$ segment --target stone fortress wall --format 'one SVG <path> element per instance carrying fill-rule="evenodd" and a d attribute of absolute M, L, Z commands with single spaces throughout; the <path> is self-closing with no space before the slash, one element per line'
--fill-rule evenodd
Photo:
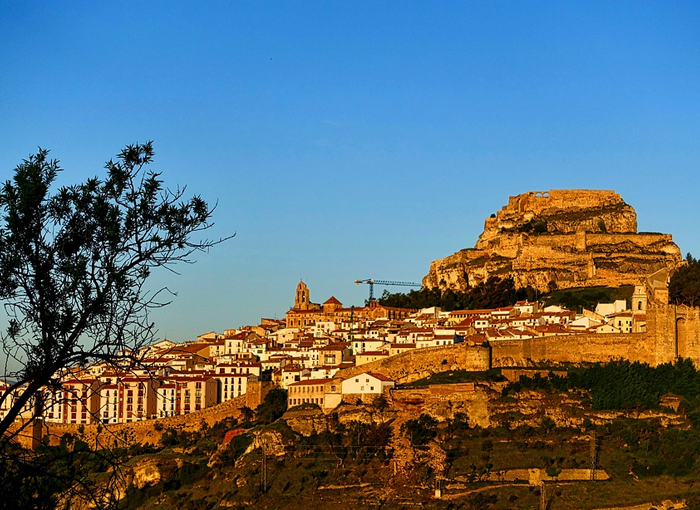
<path fill-rule="evenodd" d="M 461 343 L 449 346 L 416 349 L 383 359 L 362 365 L 344 369 L 338 372 L 337 376 L 344 379 L 366 372 L 375 372 L 387 376 L 399 384 L 406 384 L 428 376 L 435 373 L 458 369 L 472 371 L 481 371 L 491 369 L 490 348 L 486 346 Z"/>
<path fill-rule="evenodd" d="M 693 359 L 700 367 L 700 308 L 673 305 L 653 304 L 646 309 L 647 331 L 643 333 L 617 334 L 588 334 L 560 335 L 514 340 L 490 340 L 490 347 L 465 343 L 450 346 L 416 350 L 341 371 L 337 376 L 345 378 L 364 372 L 375 372 L 388 376 L 400 384 L 407 384 L 435 373 L 458 369 L 478 371 L 496 367 L 528 367 L 536 365 L 550 365 L 605 362 L 618 359 L 647 363 L 653 366 L 674 361 L 679 357 Z"/>
<path fill-rule="evenodd" d="M 643 333 L 619 334 L 589 334 L 561 335 L 518 340 L 500 340 L 490 341 L 492 367 L 523 367 L 546 364 L 583 363 L 605 362 L 616 359 L 622 359 L 647 363 L 653 366 L 674 361 L 679 357 L 692 359 L 700 367 L 700 308 L 693 308 L 682 305 L 653 305 L 646 310 L 647 331 Z"/>
<path fill-rule="evenodd" d="M 571 233 L 582 231 L 597 232 L 601 231 L 600 222 L 602 220 L 608 233 L 634 233 L 637 229 L 636 213 L 633 208 L 625 203 L 620 195 L 611 190 L 569 190 L 532 191 L 509 197 L 508 204 L 499 210 L 494 216 L 485 219 L 484 232 L 480 235 L 475 248 L 480 249 L 488 248 L 489 242 L 504 230 L 511 229 L 527 221 L 542 217 L 547 218 L 560 233 Z"/>

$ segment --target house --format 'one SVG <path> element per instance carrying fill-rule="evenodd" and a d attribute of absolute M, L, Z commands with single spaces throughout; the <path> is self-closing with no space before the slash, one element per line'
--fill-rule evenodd
<path fill-rule="evenodd" d="M 176 382 L 172 381 L 165 381 L 161 380 L 159 386 L 155 389 L 156 399 L 156 417 L 161 418 L 179 415 L 180 413 L 180 388 Z"/>
<path fill-rule="evenodd" d="M 356 366 L 364 365 L 365 364 L 380 360 L 385 359 L 389 357 L 389 352 L 385 351 L 369 351 L 355 356 L 355 362 Z"/>
<path fill-rule="evenodd" d="M 308 380 L 310 378 L 311 370 L 304 367 L 291 365 L 291 366 L 282 368 L 280 375 L 280 379 L 278 383 L 282 389 L 288 389 L 291 384 L 304 380 Z"/>
<path fill-rule="evenodd" d="M 632 333 L 633 329 L 633 315 L 632 311 L 621 312 L 612 314 L 608 316 L 609 323 L 618 328 L 623 333 Z"/>
<path fill-rule="evenodd" d="M 394 381 L 387 377 L 381 374 L 369 372 L 366 372 L 350 377 L 342 381 L 341 388 L 342 395 L 364 395 L 368 394 L 377 395 L 384 393 L 395 386 Z"/>
<path fill-rule="evenodd" d="M 166 383 L 174 383 L 178 386 L 176 394 L 178 400 L 174 406 L 179 409 L 179 414 L 188 414 L 217 404 L 218 390 L 218 384 L 216 378 L 212 375 L 203 374 L 201 375 L 177 374 L 168 376 L 165 380 Z"/>
<path fill-rule="evenodd" d="M 336 366 L 341 364 L 343 360 L 349 356 L 349 347 L 347 342 L 339 342 L 331 344 L 318 348 L 319 352 L 319 364 L 326 366 Z"/>
<path fill-rule="evenodd" d="M 356 337 L 352 342 L 352 350 L 355 355 L 363 353 L 369 351 L 373 351 L 380 350 L 380 348 L 384 346 L 384 341 L 378 338 L 360 337 Z"/>
<path fill-rule="evenodd" d="M 533 314 L 538 312 L 539 308 L 539 304 L 537 301 L 531 302 L 526 300 L 524 301 L 518 301 L 513 307 L 521 314 Z"/>
<path fill-rule="evenodd" d="M 401 353 L 406 352 L 413 351 L 416 347 L 416 343 L 390 343 L 389 354 L 390 356 L 394 356 Z"/>
<path fill-rule="evenodd" d="M 5 397 L 0 404 L 0 420 L 4 419 L 7 414 L 13 406 L 24 390 L 26 386 L 21 386 L 12 390 L 10 389 L 11 385 L 3 381 L 0 381 L 0 397 Z M 34 400 L 30 399 L 28 403 L 24 405 L 18 417 L 19 418 L 26 416 L 31 416 L 34 412 Z"/>
<path fill-rule="evenodd" d="M 595 313 L 606 317 L 623 311 L 627 309 L 627 305 L 626 300 L 622 299 L 623 300 L 617 300 L 612 303 L 598 303 L 595 310 Z"/>
<path fill-rule="evenodd" d="M 621 330 L 611 324 L 605 323 L 600 324 L 592 326 L 589 331 L 600 334 L 604 334 L 621 333 Z"/>
<path fill-rule="evenodd" d="M 228 401 L 246 393 L 248 382 L 251 378 L 257 378 L 257 376 L 245 373 L 229 372 L 230 373 L 222 372 L 213 375 L 217 382 L 217 402 L 222 403 Z"/>
<path fill-rule="evenodd" d="M 89 424 L 95 422 L 99 415 L 100 401 L 99 389 L 102 384 L 98 379 L 79 378 L 65 380 L 52 405 L 44 410 L 44 415 L 48 421 L 58 421 L 69 424 Z"/>
<path fill-rule="evenodd" d="M 315 404 L 319 406 L 323 409 L 328 409 L 336 407 L 340 402 L 340 380 L 336 379 L 311 379 L 309 380 L 296 382 L 290 385 L 288 389 L 288 408 L 307 403 Z"/>

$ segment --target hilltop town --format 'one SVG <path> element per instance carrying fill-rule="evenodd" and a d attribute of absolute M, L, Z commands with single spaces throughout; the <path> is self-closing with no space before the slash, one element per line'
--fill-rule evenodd
<path fill-rule="evenodd" d="M 251 385 L 263 382 L 287 390 L 289 407 L 312 402 L 328 412 L 345 400 L 369 399 L 385 393 L 397 383 L 406 383 L 425 374 L 420 369 L 411 374 L 397 377 L 394 371 L 383 368 L 382 362 L 399 358 L 399 366 L 411 357 L 411 353 L 425 353 L 456 346 L 471 356 L 469 364 L 459 368 L 474 370 L 487 370 L 495 366 L 527 366 L 540 361 L 607 360 L 629 348 L 627 337 L 641 346 L 647 335 L 647 317 L 649 301 L 646 284 L 637 285 L 629 303 L 625 300 L 599 304 L 594 310 L 572 311 L 559 306 L 543 306 L 537 302 L 522 301 L 497 309 L 441 311 L 438 307 L 416 310 L 388 307 L 373 301 L 362 307 L 344 307 L 333 295 L 322 304 L 312 303 L 308 286 L 301 280 L 297 286 L 293 303 L 284 320 L 262 319 L 260 324 L 200 335 L 196 340 L 180 343 L 163 340 L 136 351 L 121 371 L 115 371 L 113 366 L 99 363 L 86 367 L 75 367 L 60 375 L 62 382 L 59 390 L 44 389 L 41 419 L 47 423 L 84 425 L 96 423 L 119 424 L 184 415 L 224 403 L 246 394 Z M 571 359 L 558 360 L 556 355 L 543 355 L 543 359 L 525 358 L 514 353 L 533 340 L 542 344 L 587 345 L 577 350 L 569 350 Z M 617 345 L 598 355 L 586 352 L 598 342 L 585 341 L 595 336 L 605 341 L 615 340 Z M 668 276 L 663 272 L 648 280 L 654 291 L 653 300 L 663 299 L 665 287 L 652 287 L 658 279 Z M 0 409 L 0 419 L 13 402 L 10 397 Z M 35 407 L 28 405 L 22 418 L 33 415 Z M 647 351 L 638 349 L 637 358 Z"/>
<path fill-rule="evenodd" d="M 292 304 L 284 320 L 262 319 L 260 324 L 200 335 L 196 340 L 179 344 L 166 339 L 127 355 L 129 363 L 119 368 L 100 362 L 86 367 L 73 367 L 55 376 L 62 383 L 43 391 L 40 419 L 59 424 L 124 423 L 189 414 L 246 395 L 251 384 L 266 382 L 289 391 L 289 406 L 310 402 L 330 410 L 346 398 L 380 394 L 397 383 L 409 382 L 405 378 L 387 380 L 392 374 L 377 372 L 378 362 L 428 349 L 460 345 L 476 359 L 473 369 L 484 370 L 496 366 L 524 366 L 547 362 L 605 361 L 617 357 L 659 364 L 681 356 L 699 359 L 697 312 L 668 308 L 668 276 L 682 264 L 680 251 L 667 234 L 637 234 L 636 211 L 612 191 L 582 190 L 552 190 L 548 192 L 530 192 L 510 198 L 507 205 L 487 220 L 475 247 L 433 264 L 424 286 L 459 287 L 491 277 L 512 278 L 520 288 L 529 284 L 541 290 L 579 286 L 635 284 L 632 300 L 599 305 L 595 310 L 574 311 L 555 306 L 543 307 L 537 302 L 519 302 L 500 309 L 443 311 L 436 307 L 416 310 L 384 306 L 373 300 L 360 307 L 346 307 L 332 295 L 320 305 L 311 301 L 310 290 L 304 282 L 298 283 Z M 3 400 L 0 417 L 13 405 L 13 397 Z M 28 402 L 24 417 L 37 413 L 35 403 Z M 364 365 L 368 372 L 361 378 L 355 376 Z"/>
<path fill-rule="evenodd" d="M 609 497 L 623 501 L 648 501 L 648 494 L 618 495 L 637 475 L 677 473 L 667 466 L 652 464 L 681 456 L 685 467 L 677 472 L 687 476 L 697 453 L 646 445 L 657 457 L 641 458 L 630 438 L 642 424 L 616 430 L 632 417 L 650 424 L 643 437 L 662 439 L 680 429 L 694 439 L 692 424 L 700 423 L 700 376 L 691 363 L 700 360 L 700 308 L 669 303 L 669 281 L 682 264 L 677 247 L 666 234 L 637 234 L 634 210 L 612 192 L 574 192 L 512 196 L 509 205 L 488 221 L 469 264 L 448 268 L 473 283 L 478 266 L 487 269 L 482 278 L 503 277 L 540 288 L 545 280 L 568 274 L 557 286 L 634 283 L 626 297 L 572 310 L 540 299 L 520 300 L 496 308 L 444 310 L 438 306 L 416 309 L 388 306 L 371 298 L 363 306 L 346 306 L 332 295 L 322 303 L 313 302 L 307 282 L 298 281 L 284 319 L 262 318 L 258 324 L 204 334 L 182 344 L 163 339 L 110 361 L 65 368 L 25 406 L 15 423 L 16 439 L 40 453 L 45 446 L 79 451 L 91 444 L 97 453 L 107 442 L 125 448 L 133 462 L 108 494 L 131 505 L 128 494 L 147 494 L 154 501 L 169 501 L 163 508 L 179 508 L 179 497 L 213 498 L 226 507 L 297 508 L 298 501 L 281 496 L 291 487 L 311 500 L 333 493 L 328 508 L 364 508 L 367 497 L 381 507 L 387 500 L 422 505 L 426 497 L 449 505 L 450 498 L 466 498 L 471 508 L 486 508 L 500 497 L 500 508 L 531 508 L 538 497 L 542 508 L 548 508 L 546 486 L 553 484 L 574 507 L 582 490 L 592 502 L 600 500 L 593 485 L 612 479 Z M 609 387 L 618 383 L 613 406 L 599 406 L 594 389 L 568 374 L 592 366 Z M 650 383 L 629 372 L 659 368 L 659 373 L 644 372 L 647 379 L 680 381 L 675 395 L 665 386 L 641 397 L 624 377 L 630 377 L 645 391 Z M 1 420 L 24 390 L 2 382 L 0 392 L 9 395 L 0 405 Z M 196 487 L 165 497 L 166 488 L 187 485 L 187 469 L 198 470 Z M 586 212 L 562 212 L 565 204 L 583 195 Z M 279 482 L 267 480 L 267 457 L 273 458 Z M 682 477 L 667 492 L 679 497 L 687 493 Z M 321 486 L 320 481 L 332 471 L 343 483 Z M 296 472 L 308 459 L 314 482 Z M 684 499 L 664 504 L 664 508 L 685 508 Z M 607 443 L 601 448 L 596 431 L 604 432 Z M 250 482 L 260 476 L 260 489 L 252 490 Z M 634 392 L 620 405 L 619 393 Z M 325 467 L 319 472 L 311 469 L 317 460 Z M 589 272 L 578 274 L 583 259 Z M 500 496 L 475 496 L 487 490 Z M 83 493 L 70 503 L 90 499 Z M 598 461 L 599 451 L 612 458 Z M 508 272 L 494 266 L 506 262 Z M 406 497 L 407 486 L 418 492 Z M 620 230 L 615 234 L 589 230 Z"/>

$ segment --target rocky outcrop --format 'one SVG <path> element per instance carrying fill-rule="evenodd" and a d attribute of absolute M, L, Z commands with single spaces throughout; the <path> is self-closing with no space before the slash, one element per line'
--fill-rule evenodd
<path fill-rule="evenodd" d="M 674 269 L 682 262 L 681 252 L 670 234 L 650 233 L 637 233 L 636 211 L 615 192 L 598 190 L 552 190 L 548 192 L 529 192 L 510 198 L 508 204 L 485 221 L 485 226 L 473 249 L 465 249 L 432 263 L 428 275 L 422 280 L 425 287 L 463 291 L 469 286 L 477 285 L 491 276 L 512 277 L 518 287 L 531 286 L 543 292 L 558 288 L 598 286 L 615 286 L 638 283 L 641 278 L 663 268 Z"/>

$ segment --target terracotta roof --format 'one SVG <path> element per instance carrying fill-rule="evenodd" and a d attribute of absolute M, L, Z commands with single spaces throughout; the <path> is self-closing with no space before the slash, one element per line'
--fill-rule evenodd
<path fill-rule="evenodd" d="M 345 342 L 339 342 L 337 343 L 329 344 L 325 346 L 320 347 L 316 350 L 323 351 L 340 351 L 346 349 L 349 345 Z"/>
<path fill-rule="evenodd" d="M 316 385 L 319 385 L 336 380 L 332 378 L 326 378 L 324 379 L 312 379 L 301 381 L 296 382 L 289 385 L 290 386 Z"/>
<path fill-rule="evenodd" d="M 382 381 L 386 381 L 393 382 L 393 380 L 384 375 L 372 372 L 367 372 L 367 375 L 374 377 Z"/>

